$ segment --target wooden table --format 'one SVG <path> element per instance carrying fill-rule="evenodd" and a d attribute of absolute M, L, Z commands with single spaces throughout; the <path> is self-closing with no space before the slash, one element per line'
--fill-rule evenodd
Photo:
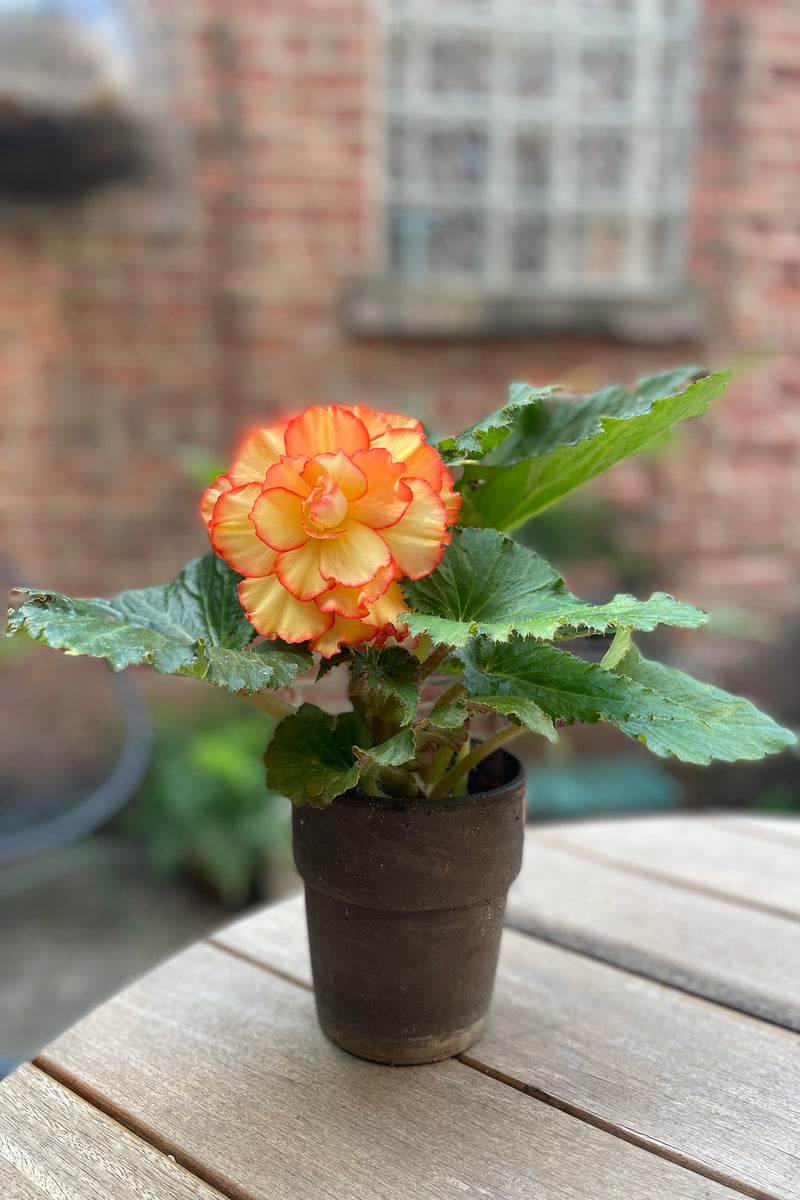
<path fill-rule="evenodd" d="M 249 917 L 176 957 L 90 1015 L 0 1086 L 0 1197 L 4 1200 L 140 1200 L 188 1200 L 196 1197 L 424 1200 L 445 1197 L 655 1200 L 800 1196 L 800 820 L 705 816 L 643 818 L 546 827 L 529 834 L 524 872 L 512 891 L 492 1015 L 485 1038 L 462 1058 L 427 1067 L 383 1068 L 350 1057 L 329 1044 L 315 1025 L 301 901 L 293 900 Z"/>

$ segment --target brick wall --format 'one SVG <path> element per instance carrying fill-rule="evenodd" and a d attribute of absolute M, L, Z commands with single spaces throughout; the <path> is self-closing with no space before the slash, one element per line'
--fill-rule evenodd
<path fill-rule="evenodd" d="M 700 604 L 756 606 L 787 615 L 797 611 L 800 544 L 795 527 L 800 487 L 800 35 L 795 6 L 775 0 L 706 1 L 704 84 L 692 224 L 694 274 L 708 303 L 707 342 L 666 348 L 568 336 L 475 342 L 360 340 L 343 334 L 337 308 L 344 281 L 369 265 L 374 221 L 369 166 L 373 146 L 371 80 L 375 41 L 371 0 L 196 0 L 181 11 L 179 67 L 171 101 L 186 155 L 174 179 L 156 189 L 118 187 L 69 212 L 0 214 L 0 366 L 5 548 L 25 576 L 57 587 L 97 593 L 164 580 L 206 545 L 196 518 L 197 491 L 179 467 L 180 444 L 195 443 L 224 458 L 241 430 L 311 402 L 359 399 L 423 414 L 444 432 L 498 406 L 511 379 L 591 386 L 690 359 L 719 367 L 746 351 L 753 363 L 712 417 L 685 432 L 671 455 L 620 467 L 604 487 L 632 515 L 631 537 L 655 562 L 657 582 Z"/>

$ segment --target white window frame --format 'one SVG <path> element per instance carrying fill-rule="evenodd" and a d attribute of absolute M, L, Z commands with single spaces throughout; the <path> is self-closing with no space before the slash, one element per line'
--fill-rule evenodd
<path fill-rule="evenodd" d="M 628 11 L 613 17 L 587 0 L 436 0 L 374 0 L 379 21 L 379 65 L 376 80 L 379 99 L 376 194 L 379 224 L 375 245 L 379 276 L 400 286 L 456 293 L 467 285 L 483 294 L 572 300 L 625 299 L 676 294 L 684 286 L 692 140 L 696 101 L 699 0 L 628 0 Z M 488 152 L 486 187 L 482 195 L 443 195 L 423 180 L 401 186 L 389 175 L 387 130 L 393 121 L 421 131 L 475 122 L 486 129 Z M 486 268 L 478 272 L 399 270 L 390 252 L 389 211 L 395 204 L 428 212 L 484 211 Z M 424 42 L 439 32 L 486 37 L 490 43 L 491 75 L 487 97 L 434 97 L 419 84 Z M 593 111 L 579 102 L 580 48 L 596 40 L 628 41 L 635 62 L 632 94 L 627 112 Z M 578 195 L 575 147 L 584 132 L 621 129 L 629 140 L 629 174 L 623 195 L 604 201 Z M 553 46 L 555 88 L 545 102 L 514 97 L 502 75 L 507 70 L 508 50 L 519 37 L 532 38 L 538 34 Z M 550 187 L 545 201 L 521 202 L 515 178 L 513 137 L 527 129 L 540 130 L 551 139 Z M 623 253 L 612 275 L 581 269 L 573 231 L 577 221 L 599 218 L 617 224 L 622 233 Z M 515 220 L 539 215 L 548 223 L 548 254 L 545 270 L 526 275 L 513 268 L 512 231 Z M 390 38 L 405 34 L 412 48 L 409 78 L 402 94 L 391 92 L 388 80 Z M 667 111 L 659 104 L 657 58 L 669 39 L 677 50 L 675 88 Z M 679 149 L 679 165 L 662 191 L 653 184 L 657 153 L 670 139 Z M 657 271 L 647 245 L 659 221 L 669 232 L 668 253 Z"/>

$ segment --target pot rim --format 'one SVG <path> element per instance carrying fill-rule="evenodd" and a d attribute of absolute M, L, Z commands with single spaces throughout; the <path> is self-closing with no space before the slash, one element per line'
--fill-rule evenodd
<path fill-rule="evenodd" d="M 503 755 L 510 760 L 515 769 L 511 777 L 504 782 L 490 789 L 477 792 L 470 792 L 463 796 L 449 796 L 433 799 L 426 797 L 406 797 L 372 796 L 362 792 L 355 788 L 342 793 L 334 799 L 333 803 L 351 803 L 366 802 L 378 808 L 390 808 L 397 812 L 409 807 L 425 806 L 438 808 L 455 807 L 465 807 L 471 804 L 486 801 L 492 802 L 498 795 L 519 787 L 526 779 L 525 766 L 517 756 L 502 747 L 498 747 L 485 761 L 490 761 L 495 754 Z"/>

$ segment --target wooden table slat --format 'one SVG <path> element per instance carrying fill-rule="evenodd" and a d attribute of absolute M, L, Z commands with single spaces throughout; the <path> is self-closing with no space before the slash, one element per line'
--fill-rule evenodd
<path fill-rule="evenodd" d="M 165 1200 L 170 1196 L 186 1200 L 218 1200 L 221 1194 L 111 1119 L 32 1066 L 24 1064 L 2 1087 L 3 1104 L 0 1125 L 0 1194 L 7 1200 L 111 1200 Z"/>
<path fill-rule="evenodd" d="M 166 964 L 65 1033 L 36 1062 L 0 1085 L 0 1195 L 19 1200 L 138 1200 L 219 1196 L 203 1179 L 237 1200 L 340 1200 L 479 1197 L 508 1200 L 641 1200 L 675 1198 L 800 1200 L 800 1053 L 791 1028 L 800 1029 L 800 924 L 795 911 L 800 845 L 791 824 L 720 816 L 599 822 L 529 832 L 524 869 L 509 898 L 508 921 L 526 933 L 506 932 L 488 1032 L 463 1060 L 398 1071 L 358 1061 L 328 1044 L 315 1023 L 301 898 L 242 920 Z"/>
<path fill-rule="evenodd" d="M 796 848 L 800 848 L 800 818 L 790 814 L 777 814 L 769 817 L 746 814 L 730 814 L 717 817 L 709 817 L 716 825 L 753 836 L 758 836 L 770 841 L 777 842 Z"/>
<path fill-rule="evenodd" d="M 469 1053 L 470 1057 L 496 1072 L 543 1091 L 621 1129 L 681 1152 L 720 1175 L 788 1197 L 800 1195 L 800 1046 L 791 1033 L 507 929 L 504 936 L 494 1000 L 487 1034 Z M 237 923 L 216 937 L 268 966 L 279 960 L 282 969 L 299 978 L 310 979 L 307 948 L 301 936 L 302 902 L 295 900 Z M 770 1143 L 770 1162 L 763 1163 L 764 1141 Z"/>
<path fill-rule="evenodd" d="M 725 826 L 701 817 L 652 816 L 623 822 L 606 820 L 583 822 L 542 829 L 535 834 L 536 843 L 574 851 L 626 869 L 709 891 L 740 903 L 749 903 L 789 916 L 800 917 L 800 839 L 797 845 L 748 836 L 745 830 Z"/>
<path fill-rule="evenodd" d="M 388 1069 L 354 1059 L 330 1045 L 316 1027 L 311 992 L 212 946 L 198 945 L 92 1014 L 48 1049 L 44 1060 L 52 1070 L 75 1073 L 101 1104 L 110 1096 L 138 1122 L 158 1129 L 190 1157 L 208 1162 L 254 1198 L 373 1200 L 461 1198 L 465 1195 L 507 1200 L 628 1198 L 732 1200 L 738 1193 L 557 1110 L 453 1060 L 428 1067 Z"/>
<path fill-rule="evenodd" d="M 511 926 L 782 1025 L 800 1032 L 800 923 L 593 861 L 545 844 L 537 834 L 528 834 L 525 866 L 509 895 L 507 919 Z"/>
<path fill-rule="evenodd" d="M 258 913 L 241 918 L 213 934 L 209 940 L 212 944 L 229 949 L 277 973 L 311 988 L 312 978 L 304 905 L 302 894 L 293 899 L 264 908 Z"/>

